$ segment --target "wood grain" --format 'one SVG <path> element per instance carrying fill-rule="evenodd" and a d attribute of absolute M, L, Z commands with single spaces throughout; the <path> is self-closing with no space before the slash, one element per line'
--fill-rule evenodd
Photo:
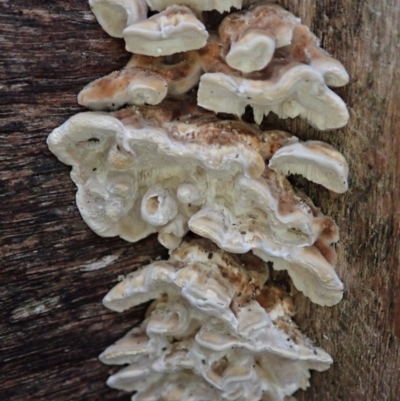
<path fill-rule="evenodd" d="M 76 104 L 76 95 L 86 83 L 123 66 L 129 58 L 122 41 L 110 38 L 100 29 L 84 0 L 0 0 L 0 127 L 1 266 L 0 275 L 0 399 L 12 401 L 41 400 L 129 400 L 129 396 L 107 388 L 104 382 L 112 369 L 97 362 L 97 355 L 141 319 L 144 307 L 118 316 L 102 307 L 101 299 L 118 278 L 159 255 L 165 256 L 166 252 L 152 236 L 136 245 L 115 238 L 107 239 L 96 236 L 83 222 L 75 206 L 75 188 L 68 176 L 69 168 L 63 165 L 48 151 L 45 141 L 51 130 L 82 109 Z M 299 137 L 325 140 L 342 151 L 351 164 L 350 191 L 341 197 L 315 186 L 297 179 L 296 184 L 306 191 L 323 211 L 336 219 L 341 229 L 341 241 L 337 247 L 339 258 L 338 272 L 346 287 L 344 300 L 335 308 L 323 308 L 311 304 L 300 294 L 295 294 L 298 307 L 296 319 L 303 330 L 335 357 L 335 364 L 328 372 L 312 374 L 312 388 L 297 394 L 300 401 L 400 400 L 400 121 L 398 84 L 400 80 L 400 0 L 363 1 L 359 0 L 286 0 L 281 3 L 304 20 L 321 39 L 324 47 L 345 64 L 351 76 L 351 84 L 338 91 L 350 108 L 351 122 L 342 130 L 320 133 L 298 120 L 280 121 L 271 117 L 263 125 L 287 129 Z"/>

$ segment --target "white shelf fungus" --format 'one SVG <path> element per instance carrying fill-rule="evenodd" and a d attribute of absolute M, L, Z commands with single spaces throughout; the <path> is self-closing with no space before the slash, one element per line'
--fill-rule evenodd
<path fill-rule="evenodd" d="M 163 78 L 168 83 L 168 94 L 173 95 L 179 95 L 184 94 L 198 84 L 202 72 L 199 54 L 195 51 L 189 51 L 191 52 L 180 53 L 169 56 L 159 57 L 154 57 L 142 55 L 133 55 L 129 61 L 126 68 L 133 67 L 147 70 L 157 74 Z"/>
<path fill-rule="evenodd" d="M 244 112 L 247 104 L 253 107 L 255 121 L 260 124 L 264 116 L 273 112 L 281 118 L 295 117 L 299 116 L 305 119 L 312 125 L 322 130 L 340 128 L 347 123 L 349 116 L 346 105 L 339 96 L 329 89 L 321 72 L 310 65 L 285 59 L 275 59 L 264 69 L 247 74 L 237 71 L 225 64 L 220 55 L 221 46 L 214 36 L 201 51 L 202 69 L 207 72 L 201 76 L 198 94 L 198 104 L 204 108 L 218 112 L 232 113 L 241 116 Z"/>
<path fill-rule="evenodd" d="M 120 71 L 116 71 L 104 77 L 98 79 L 92 82 L 82 89 L 78 96 L 78 103 L 92 110 L 117 109 L 126 104 L 136 105 L 147 104 L 154 105 L 158 104 L 166 97 L 168 89 L 167 81 L 158 74 L 147 70 L 130 67 L 126 67 Z"/>
<path fill-rule="evenodd" d="M 186 93 L 198 83 L 202 72 L 200 58 L 197 52 L 193 51 L 155 58 L 150 56 L 140 55 L 133 55 L 125 68 L 93 81 L 85 86 L 78 95 L 78 104 L 93 110 L 112 110 L 120 108 L 125 105 L 141 105 L 145 104 L 154 105 L 159 104 L 168 95 L 180 95 Z"/>
<path fill-rule="evenodd" d="M 252 250 L 266 260 L 275 261 L 279 269 L 286 268 L 297 286 L 316 303 L 331 305 L 341 300 L 342 286 L 333 268 L 334 262 L 325 255 L 334 252 L 330 245 L 338 240 L 338 230 L 333 221 L 316 210 L 309 200 L 296 194 L 282 174 L 277 174 L 265 166 L 265 159 L 279 170 L 279 161 L 287 148 L 286 162 L 296 163 L 299 157 L 305 167 L 296 171 L 329 187 L 339 180 L 346 180 L 346 171 L 336 168 L 336 164 L 345 163 L 340 155 L 330 147 L 324 148 L 324 159 L 320 157 L 321 147 L 299 143 L 297 139 L 279 131 L 261 132 L 255 126 L 236 121 L 221 121 L 189 104 L 184 107 L 170 101 L 161 106 L 135 107 L 111 114 L 91 112 L 80 113 L 52 132 L 48 139 L 49 147 L 61 161 L 73 166 L 71 176 L 78 187 L 77 203 L 83 219 L 98 234 L 104 236 L 119 236 L 133 243 L 157 231 L 161 243 L 171 249 L 175 248 L 189 229 L 212 240 L 228 252 L 243 253 Z M 297 149 L 307 149 L 300 155 L 291 151 L 297 144 Z M 314 178 L 326 176 L 324 180 Z"/>
<path fill-rule="evenodd" d="M 339 87 L 348 83 L 349 78 L 344 66 L 319 47 L 319 40 L 299 20 L 278 5 L 263 5 L 241 12 L 228 15 L 221 24 L 219 30 L 219 38 L 211 37 L 206 47 L 201 50 L 203 71 L 207 72 L 201 78 L 198 95 L 198 104 L 213 111 L 242 115 L 247 105 L 253 106 L 255 121 L 260 124 L 264 116 L 272 112 L 283 118 L 293 118 L 299 116 L 305 119 L 312 125 L 322 130 L 340 128 L 347 123 L 349 115 L 346 105 L 328 86 Z"/>
<path fill-rule="evenodd" d="M 197 240 L 190 243 L 184 243 L 172 253 L 168 261 L 155 262 L 129 275 L 109 292 L 103 300 L 105 306 L 116 311 L 122 311 L 152 299 L 157 299 L 149 308 L 146 320 L 100 354 L 100 360 L 105 364 L 129 365 L 110 377 L 107 383 L 112 387 L 128 391 L 137 391 L 132 400 L 156 399 L 166 391 L 176 400 L 202 400 L 206 399 L 243 401 L 267 399 L 274 401 L 282 401 L 300 388 L 305 389 L 309 384 L 310 369 L 321 371 L 327 369 L 332 362 L 331 357 L 320 348 L 314 346 L 298 329 L 291 320 L 294 310 L 292 300 L 281 288 L 264 283 L 268 278 L 268 270 L 260 260 L 250 255 L 230 255 L 205 240 Z"/>
<path fill-rule="evenodd" d="M 201 48 L 206 45 L 208 34 L 204 26 L 197 18 L 189 8 L 182 6 L 170 6 L 165 10 L 147 19 L 128 26 L 123 32 L 127 50 L 134 53 L 152 56 L 164 56 Z"/>
<path fill-rule="evenodd" d="M 148 8 L 145 0 L 89 0 L 90 7 L 101 27 L 111 36 L 119 38 L 123 38 L 123 30 L 128 26 L 138 21 L 146 19 L 147 17 Z"/>
<path fill-rule="evenodd" d="M 319 47 L 319 41 L 307 26 L 301 24 L 301 20 L 278 5 L 272 4 L 255 7 L 241 12 L 228 15 L 222 22 L 219 28 L 219 35 L 222 42 L 224 56 L 229 66 L 244 73 L 248 73 L 264 69 L 274 58 L 285 59 L 289 61 L 295 61 L 310 65 L 323 75 L 326 85 L 336 87 L 346 85 L 350 79 L 343 65 Z"/>
<path fill-rule="evenodd" d="M 329 145 L 316 141 L 301 142 L 296 137 L 277 130 L 263 132 L 256 126 L 236 119 L 218 118 L 210 111 L 242 115 L 248 105 L 252 106 L 256 123 L 260 125 L 264 116 L 272 111 L 282 118 L 300 116 L 319 129 L 339 128 L 346 124 L 349 117 L 345 102 L 328 87 L 344 86 L 350 79 L 342 64 L 320 48 L 318 40 L 300 20 L 278 5 L 261 5 L 227 15 L 217 29 L 209 11 L 225 12 L 259 3 L 253 0 L 182 0 L 176 3 L 168 0 L 89 0 L 92 10 L 103 29 L 112 36 L 125 39 L 127 50 L 134 53 L 126 67 L 88 84 L 78 95 L 78 103 L 96 111 L 79 113 L 54 130 L 46 140 L 50 149 L 63 163 L 72 166 L 71 177 L 77 187 L 76 202 L 83 219 L 97 234 L 105 237 L 118 236 L 134 243 L 156 232 L 160 243 L 170 250 L 170 260 L 154 262 L 129 275 L 106 295 L 103 302 L 106 307 L 119 312 L 152 300 L 144 321 L 99 355 L 104 364 L 128 365 L 108 379 L 108 386 L 135 393 L 131 401 L 293 401 L 292 393 L 309 386 L 310 370 L 324 371 L 332 362 L 331 357 L 302 334 L 291 319 L 295 309 L 291 297 L 269 278 L 270 268 L 287 271 L 295 287 L 319 305 L 333 306 L 342 299 L 343 286 L 335 272 L 336 254 L 333 244 L 339 240 L 339 230 L 332 219 L 322 214 L 306 196 L 295 192 L 285 175 L 298 174 L 339 194 L 347 190 L 348 165 L 343 156 Z M 204 238 L 182 243 L 189 230 Z M 193 88 L 198 84 L 197 105 L 193 105 Z M 115 112 L 124 105 L 132 106 Z M 210 36 L 205 26 L 213 30 Z"/>
<path fill-rule="evenodd" d="M 299 20 L 293 15 L 277 5 L 267 5 L 258 7 L 238 13 L 234 13 L 227 16 L 222 22 L 219 28 L 219 33 L 224 49 L 226 62 L 229 66 L 245 73 L 261 70 L 267 66 L 273 57 L 276 49 L 292 44 L 293 31 L 296 25 L 300 24 Z"/>
<path fill-rule="evenodd" d="M 343 193 L 347 191 L 348 187 L 347 179 L 348 173 L 348 164 L 344 157 L 330 146 L 320 141 L 309 141 L 305 143 L 298 142 L 280 149 L 276 152 L 269 162 L 268 167 L 279 173 L 286 175 L 291 174 L 300 174 L 312 181 L 322 185 L 327 188 L 337 193 Z"/>
<path fill-rule="evenodd" d="M 171 1 L 163 7 L 158 7 L 159 13 L 147 18 L 148 6 L 144 0 L 90 0 L 89 2 L 92 10 L 103 29 L 111 36 L 125 39 L 126 49 L 133 53 L 154 56 L 169 55 L 201 48 L 206 44 L 208 33 L 203 24 L 191 10 L 182 3 L 178 6 Z"/>
<path fill-rule="evenodd" d="M 342 99 L 327 86 L 339 87 L 348 83 L 349 77 L 343 65 L 320 48 L 318 38 L 292 14 L 275 4 L 258 6 L 226 16 L 219 28 L 219 37 L 211 36 L 207 42 L 208 34 L 204 26 L 186 5 L 198 11 L 208 9 L 209 5 L 205 3 L 201 7 L 189 1 L 176 6 L 171 2 L 149 2 L 150 7 L 162 12 L 125 27 L 123 34 L 129 51 L 136 53 L 127 66 L 147 69 L 158 74 L 167 81 L 170 94 L 183 94 L 200 82 L 198 93 L 198 105 L 213 111 L 242 115 L 249 104 L 253 108 L 255 121 L 260 125 L 264 116 L 273 112 L 281 118 L 293 118 L 300 116 L 317 128 L 323 130 L 341 128 L 348 122 L 349 114 L 346 106 Z M 128 99 L 127 104 L 141 104 L 137 101 Z M 150 104 L 156 104 L 154 94 L 151 100 Z M 177 80 L 182 81 L 182 85 L 175 84 Z M 113 0 L 104 0 L 106 5 Z"/>

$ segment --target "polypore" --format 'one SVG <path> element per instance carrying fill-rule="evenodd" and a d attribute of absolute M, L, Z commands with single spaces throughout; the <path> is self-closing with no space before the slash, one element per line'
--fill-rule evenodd
<path fill-rule="evenodd" d="M 292 44 L 293 31 L 295 26 L 299 24 L 299 20 L 293 15 L 277 5 L 270 5 L 258 7 L 238 13 L 234 13 L 227 16 L 222 22 L 219 28 L 219 34 L 224 48 L 225 58 L 228 65 L 242 72 L 247 73 L 263 69 L 268 65 L 274 55 L 275 49 Z"/>
<path fill-rule="evenodd" d="M 259 259 L 244 254 L 241 258 L 222 251 L 210 242 L 202 240 L 183 244 L 172 253 L 168 261 L 155 262 L 129 275 L 106 295 L 103 301 L 104 305 L 112 310 L 121 311 L 152 299 L 158 299 L 149 308 L 148 316 L 141 326 L 133 329 L 123 338 L 100 354 L 100 361 L 109 364 L 130 364 L 109 378 L 108 383 L 111 387 L 138 392 L 133 399 L 141 400 L 150 394 L 156 394 L 161 390 L 152 384 L 161 381 L 162 386 L 174 387 L 179 381 L 178 376 L 170 376 L 177 372 L 191 371 L 189 383 L 197 382 L 200 388 L 207 382 L 212 396 L 218 400 L 261 400 L 263 392 L 273 400 L 280 401 L 297 390 L 308 386 L 309 369 L 326 370 L 332 362 L 331 357 L 320 348 L 313 346 L 309 339 L 302 335 L 291 320 L 294 309 L 291 299 L 282 289 L 273 285 L 263 286 L 268 277 L 268 269 Z M 168 386 L 162 378 L 167 375 Z"/>
<path fill-rule="evenodd" d="M 219 121 L 211 115 L 191 106 L 177 110 L 175 102 L 158 106 L 136 107 L 109 115 L 92 112 L 78 114 L 54 131 L 48 138 L 49 148 L 64 162 L 73 166 L 71 176 L 78 187 L 77 203 L 83 218 L 96 233 L 105 236 L 119 235 L 128 241 L 137 241 L 157 231 L 160 242 L 171 249 L 175 248 L 189 229 L 216 242 L 220 247 L 231 252 L 242 253 L 252 250 L 267 260 L 283 259 L 285 268 L 294 279 L 295 285 L 319 304 L 332 304 L 340 301 L 342 288 L 332 266 L 336 261 L 322 256 L 338 238 L 337 228 L 332 220 L 315 211 L 311 201 L 295 193 L 282 175 L 278 175 L 265 166 L 264 160 L 270 160 L 271 166 L 279 171 L 279 165 L 286 148 L 286 162 L 296 163 L 301 152 L 290 152 L 291 148 L 304 149 L 300 162 L 313 168 L 300 170 L 307 178 L 326 177 L 317 181 L 331 188 L 341 180 L 341 191 L 346 184 L 347 166 L 342 156 L 329 146 L 323 158 L 319 157 L 320 149 L 307 143 L 303 145 L 295 138 L 281 132 L 260 132 L 257 127 L 238 121 Z"/>
<path fill-rule="evenodd" d="M 98 79 L 88 84 L 78 95 L 78 103 L 86 107 L 94 110 L 117 109 L 126 104 L 134 104 L 138 105 L 143 104 L 158 104 L 167 96 L 168 84 L 163 77 L 154 72 L 142 69 L 132 67 L 128 67 L 120 71 L 116 71 L 104 77 Z"/>
<path fill-rule="evenodd" d="M 147 17 L 148 8 L 145 0 L 89 0 L 90 7 L 100 25 L 110 36 L 122 38 L 123 36 L 123 31 L 127 26 L 144 19 Z"/>
<path fill-rule="evenodd" d="M 189 8 L 181 6 L 171 6 L 162 12 L 153 16 L 148 19 L 129 26 L 122 32 L 126 43 L 126 49 L 133 53 L 142 54 L 152 56 L 165 56 L 180 52 L 188 51 L 201 48 L 206 44 L 208 34 L 203 24 L 197 18 Z"/>
<path fill-rule="evenodd" d="M 214 36 L 201 51 L 202 69 L 207 72 L 201 76 L 198 94 L 198 104 L 210 110 L 234 114 L 241 116 L 244 112 L 247 104 L 253 107 L 255 121 L 260 124 L 264 115 L 268 115 L 271 111 L 283 118 L 299 116 L 306 119 L 310 124 L 322 130 L 342 127 L 347 123 L 349 116 L 346 105 L 339 96 L 329 89 L 324 77 L 328 75 L 325 68 L 324 73 L 311 65 L 283 58 L 273 59 L 266 68 L 246 74 L 229 67 L 221 57 L 221 46 Z"/>
<path fill-rule="evenodd" d="M 117 109 L 124 105 L 136 105 L 119 111 L 79 113 L 54 130 L 48 137 L 49 148 L 63 162 L 72 166 L 71 177 L 77 186 L 76 202 L 84 221 L 98 234 L 105 237 L 118 236 L 133 243 L 153 233 L 170 252 L 169 260 L 154 262 L 129 275 L 105 296 L 103 305 L 115 311 L 122 311 L 153 299 L 144 321 L 100 355 L 100 360 L 106 364 L 129 365 L 110 377 L 108 383 L 111 387 L 137 392 L 131 400 L 222 401 L 288 401 L 297 389 L 307 387 L 311 369 L 323 372 L 332 362 L 331 357 L 302 334 L 291 319 L 295 309 L 291 297 L 268 277 L 276 270 L 287 270 L 296 288 L 320 305 L 334 305 L 341 300 L 343 286 L 335 272 L 336 254 L 333 244 L 339 240 L 338 226 L 304 195 L 297 193 L 285 176 L 298 174 L 337 193 L 347 191 L 348 165 L 342 155 L 329 145 L 316 141 L 301 142 L 296 137 L 281 131 L 261 131 L 259 127 L 228 116 L 221 119 L 193 104 L 193 89 L 199 81 L 198 104 L 213 111 L 241 115 L 248 104 L 252 105 L 257 124 L 272 110 L 281 117 L 301 116 L 320 129 L 339 128 L 347 122 L 348 112 L 344 103 L 328 86 L 343 86 L 349 78 L 343 66 L 321 49 L 315 36 L 291 14 L 276 5 L 260 6 L 226 16 L 216 33 L 208 35 L 200 13 L 206 10 L 228 11 L 231 7 L 242 8 L 240 0 L 208 1 L 181 0 L 178 5 L 166 0 L 90 0 L 93 11 L 103 28 L 111 35 L 124 38 L 128 49 L 134 53 L 127 66 L 87 85 L 78 96 L 79 103 L 94 110 Z M 189 242 L 181 242 L 189 230 L 204 238 Z M 148 8 L 158 12 L 147 18 Z"/>
<path fill-rule="evenodd" d="M 201 50 L 203 70 L 208 73 L 202 75 L 198 95 L 199 105 L 217 112 L 224 112 L 242 115 L 247 105 L 252 105 L 256 122 L 261 123 L 263 116 L 272 111 L 282 118 L 301 116 L 311 124 L 320 129 L 340 128 L 347 123 L 349 116 L 345 103 L 327 86 L 339 87 L 348 83 L 349 78 L 344 66 L 319 47 L 319 40 L 290 13 L 276 5 L 255 6 L 249 10 L 227 16 L 223 21 L 219 29 L 219 37 L 212 37 L 205 49 Z"/>

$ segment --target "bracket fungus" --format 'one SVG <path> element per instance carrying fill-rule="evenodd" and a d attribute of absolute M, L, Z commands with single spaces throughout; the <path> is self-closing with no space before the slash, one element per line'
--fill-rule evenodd
<path fill-rule="evenodd" d="M 347 191 L 348 187 L 347 179 L 348 173 L 348 166 L 347 162 L 343 156 L 330 146 L 325 143 L 318 141 L 310 141 L 303 143 L 297 142 L 280 149 L 276 152 L 267 166 L 276 172 L 286 175 L 291 174 L 301 174 L 309 180 L 322 185 L 327 188 L 337 193 L 343 193 Z"/>
<path fill-rule="evenodd" d="M 229 252 L 243 253 L 252 250 L 264 258 L 283 259 L 285 267 L 298 287 L 315 302 L 322 304 L 335 304 L 341 299 L 342 286 L 334 271 L 333 263 L 324 256 L 326 247 L 333 253 L 330 245 L 338 240 L 337 227 L 330 218 L 318 214 L 310 200 L 296 194 L 286 179 L 265 166 L 266 159 L 279 170 L 279 163 L 286 148 L 292 149 L 294 145 L 309 150 L 301 155 L 304 166 L 313 165 L 315 173 L 311 174 L 307 168 L 301 169 L 305 176 L 315 180 L 316 176 L 332 175 L 319 183 L 329 186 L 332 181 L 346 180 L 346 176 L 338 174 L 334 167 L 339 153 L 327 146 L 324 157 L 318 159 L 318 149 L 299 143 L 298 139 L 280 131 L 262 132 L 255 126 L 238 121 L 220 121 L 210 114 L 187 104 L 187 109 L 177 110 L 176 103 L 169 101 L 160 106 L 133 107 L 110 115 L 93 112 L 80 113 L 55 130 L 48 138 L 49 148 L 64 162 L 74 167 L 70 175 L 78 187 L 77 203 L 83 219 L 98 234 L 104 236 L 119 236 L 133 243 L 157 231 L 160 242 L 169 249 L 175 248 L 189 229 L 200 235 L 210 239 Z M 298 153 L 287 151 L 286 162 L 297 163 Z M 303 272 L 308 280 L 301 279 Z"/>
<path fill-rule="evenodd" d="M 145 0 L 89 0 L 90 7 L 97 20 L 103 29 L 111 36 L 119 38 L 123 38 L 123 30 L 128 26 L 136 22 L 147 18 L 148 8 Z"/>
<path fill-rule="evenodd" d="M 201 51 L 202 69 L 207 72 L 201 76 L 198 93 L 198 104 L 207 109 L 217 112 L 231 113 L 240 116 L 244 114 L 247 104 L 253 107 L 255 121 L 260 124 L 264 116 L 273 112 L 281 118 L 293 118 L 299 116 L 305 119 L 312 125 L 321 130 L 340 128 L 348 122 L 349 114 L 346 106 L 341 98 L 328 87 L 323 74 L 311 65 L 295 61 L 277 58 L 272 60 L 267 67 L 261 70 L 246 74 L 229 67 L 221 57 L 221 46 L 217 38 L 212 37 L 206 46 Z"/>
<path fill-rule="evenodd" d="M 98 79 L 88 84 L 78 95 L 78 103 L 92 110 L 117 109 L 126 104 L 132 104 L 136 105 L 145 104 L 155 105 L 160 103 L 167 95 L 168 87 L 167 81 L 158 74 L 151 71 L 131 67 L 127 67 L 119 71 L 116 71 L 104 77 Z"/>
<path fill-rule="evenodd" d="M 242 401 L 266 399 L 281 401 L 299 389 L 308 387 L 309 369 L 322 371 L 327 369 L 332 362 L 331 357 L 320 348 L 314 346 L 298 329 L 291 319 L 294 312 L 292 300 L 280 287 L 264 284 L 268 277 L 267 267 L 258 259 L 250 255 L 230 255 L 204 239 L 183 244 L 176 250 L 172 252 L 168 261 L 154 262 L 129 275 L 109 292 L 103 300 L 105 306 L 116 311 L 122 311 L 152 299 L 157 299 L 149 308 L 145 321 L 100 355 L 100 360 L 106 364 L 129 365 L 107 379 L 111 387 L 128 391 L 137 391 L 132 400 L 146 400 L 149 394 L 159 394 L 159 389 L 153 383 L 161 383 L 165 387 L 164 374 L 175 400 L 184 400 L 178 372 L 188 376 L 188 387 L 194 380 L 201 390 L 208 383 L 209 399 Z M 195 396 L 189 399 L 204 400 Z"/>
<path fill-rule="evenodd" d="M 128 365 L 108 379 L 109 386 L 135 393 L 132 401 L 225 401 L 290 401 L 294 392 L 309 385 L 310 370 L 324 371 L 332 362 L 332 358 L 303 335 L 291 319 L 296 311 L 292 298 L 270 278 L 274 270 L 287 270 L 294 286 L 319 305 L 332 306 L 342 299 L 343 286 L 335 271 L 336 253 L 333 245 L 339 240 L 339 230 L 335 222 L 319 210 L 309 198 L 294 189 L 285 176 L 296 173 L 338 194 L 347 191 L 348 165 L 343 156 L 330 145 L 317 141 L 302 142 L 296 137 L 279 130 L 263 131 L 255 124 L 249 124 L 230 116 L 215 116 L 215 111 L 242 115 L 247 105 L 252 105 L 257 125 L 271 111 L 283 118 L 300 116 L 319 129 L 340 128 L 349 118 L 345 102 L 327 86 L 338 87 L 346 84 L 349 78 L 342 64 L 320 48 L 318 40 L 300 20 L 278 5 L 251 6 L 255 0 L 183 0 L 176 2 L 165 0 L 89 0 L 92 10 L 104 30 L 112 36 L 125 39 L 127 49 L 134 53 L 126 67 L 88 84 L 78 95 L 78 103 L 96 111 L 83 112 L 73 116 L 49 135 L 47 142 L 50 149 L 62 162 L 72 166 L 71 177 L 77 187 L 76 201 L 83 220 L 99 235 L 106 237 L 117 236 L 134 243 L 156 232 L 160 243 L 170 250 L 170 259 L 152 263 L 130 274 L 106 295 L 103 302 L 107 308 L 120 312 L 151 300 L 145 320 L 99 356 L 105 364 Z M 245 10 L 225 15 L 218 30 L 203 11 L 230 11 L 231 7 Z M 203 238 L 189 241 L 184 238 L 189 230 Z M 194 88 L 198 83 L 197 104 L 193 102 Z"/>
<path fill-rule="evenodd" d="M 226 62 L 229 66 L 242 72 L 247 73 L 263 69 L 267 66 L 273 57 L 276 49 L 286 46 L 288 46 L 292 43 L 293 31 L 296 25 L 300 23 L 298 19 L 293 15 L 277 5 L 268 5 L 256 7 L 239 13 L 234 13 L 229 15 L 224 19 L 219 27 L 219 35 L 223 44 Z"/>
<path fill-rule="evenodd" d="M 301 116 L 320 130 L 339 128 L 347 123 L 349 116 L 345 102 L 327 86 L 339 87 L 348 83 L 349 78 L 344 66 L 319 47 L 319 40 L 299 20 L 278 5 L 262 5 L 240 12 L 228 15 L 223 21 L 219 29 L 219 37 L 211 37 L 206 47 L 201 50 L 203 71 L 207 72 L 201 78 L 198 95 L 198 104 L 216 112 L 232 113 L 241 116 L 247 105 L 253 106 L 255 121 L 260 124 L 264 115 L 273 112 L 282 118 Z"/>
<path fill-rule="evenodd" d="M 201 48 L 206 44 L 207 40 L 208 34 L 204 26 L 189 8 L 182 6 L 170 6 L 162 12 L 154 15 L 146 20 L 130 25 L 122 32 L 126 43 L 126 49 L 133 53 L 154 56 L 165 56 L 177 53 Z"/>

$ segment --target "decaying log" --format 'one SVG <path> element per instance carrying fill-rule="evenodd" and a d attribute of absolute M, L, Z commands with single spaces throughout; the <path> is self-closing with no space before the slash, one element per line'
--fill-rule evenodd
<path fill-rule="evenodd" d="M 129 400 L 129 396 L 107 388 L 104 382 L 112 369 L 101 364 L 96 357 L 105 347 L 120 337 L 143 316 L 143 308 L 119 316 L 101 306 L 102 296 L 117 282 L 118 277 L 159 256 L 167 256 L 154 236 L 134 245 L 115 238 L 98 238 L 82 221 L 74 202 L 75 187 L 68 177 L 69 168 L 57 161 L 47 148 L 45 140 L 51 130 L 82 109 L 76 103 L 76 95 L 85 84 L 123 66 L 129 58 L 122 41 L 108 37 L 93 18 L 86 0 L 2 0 L 0 6 L 1 146 L 0 150 L 1 200 L 0 341 L 1 347 L 0 399 L 11 401 L 42 400 Z M 285 0 L 280 3 L 302 19 L 322 40 L 322 46 L 343 62 L 351 76 L 351 83 L 338 91 L 350 108 L 351 122 L 342 130 L 320 133 L 297 119 L 292 121 L 265 120 L 265 126 L 287 129 L 302 139 L 321 139 L 337 147 L 350 162 L 351 189 L 345 195 L 335 196 L 318 186 L 298 181 L 325 213 L 334 217 L 341 228 L 341 240 L 337 247 L 339 258 L 338 272 L 346 287 L 344 300 L 337 307 L 325 308 L 313 305 L 300 294 L 296 294 L 298 324 L 334 357 L 335 365 L 327 372 L 313 374 L 311 389 L 296 396 L 302 401 L 318 401 L 399 400 L 400 395 L 400 93 L 398 86 L 400 79 L 400 0 L 379 0 L 372 2 L 357 0 Z"/>

